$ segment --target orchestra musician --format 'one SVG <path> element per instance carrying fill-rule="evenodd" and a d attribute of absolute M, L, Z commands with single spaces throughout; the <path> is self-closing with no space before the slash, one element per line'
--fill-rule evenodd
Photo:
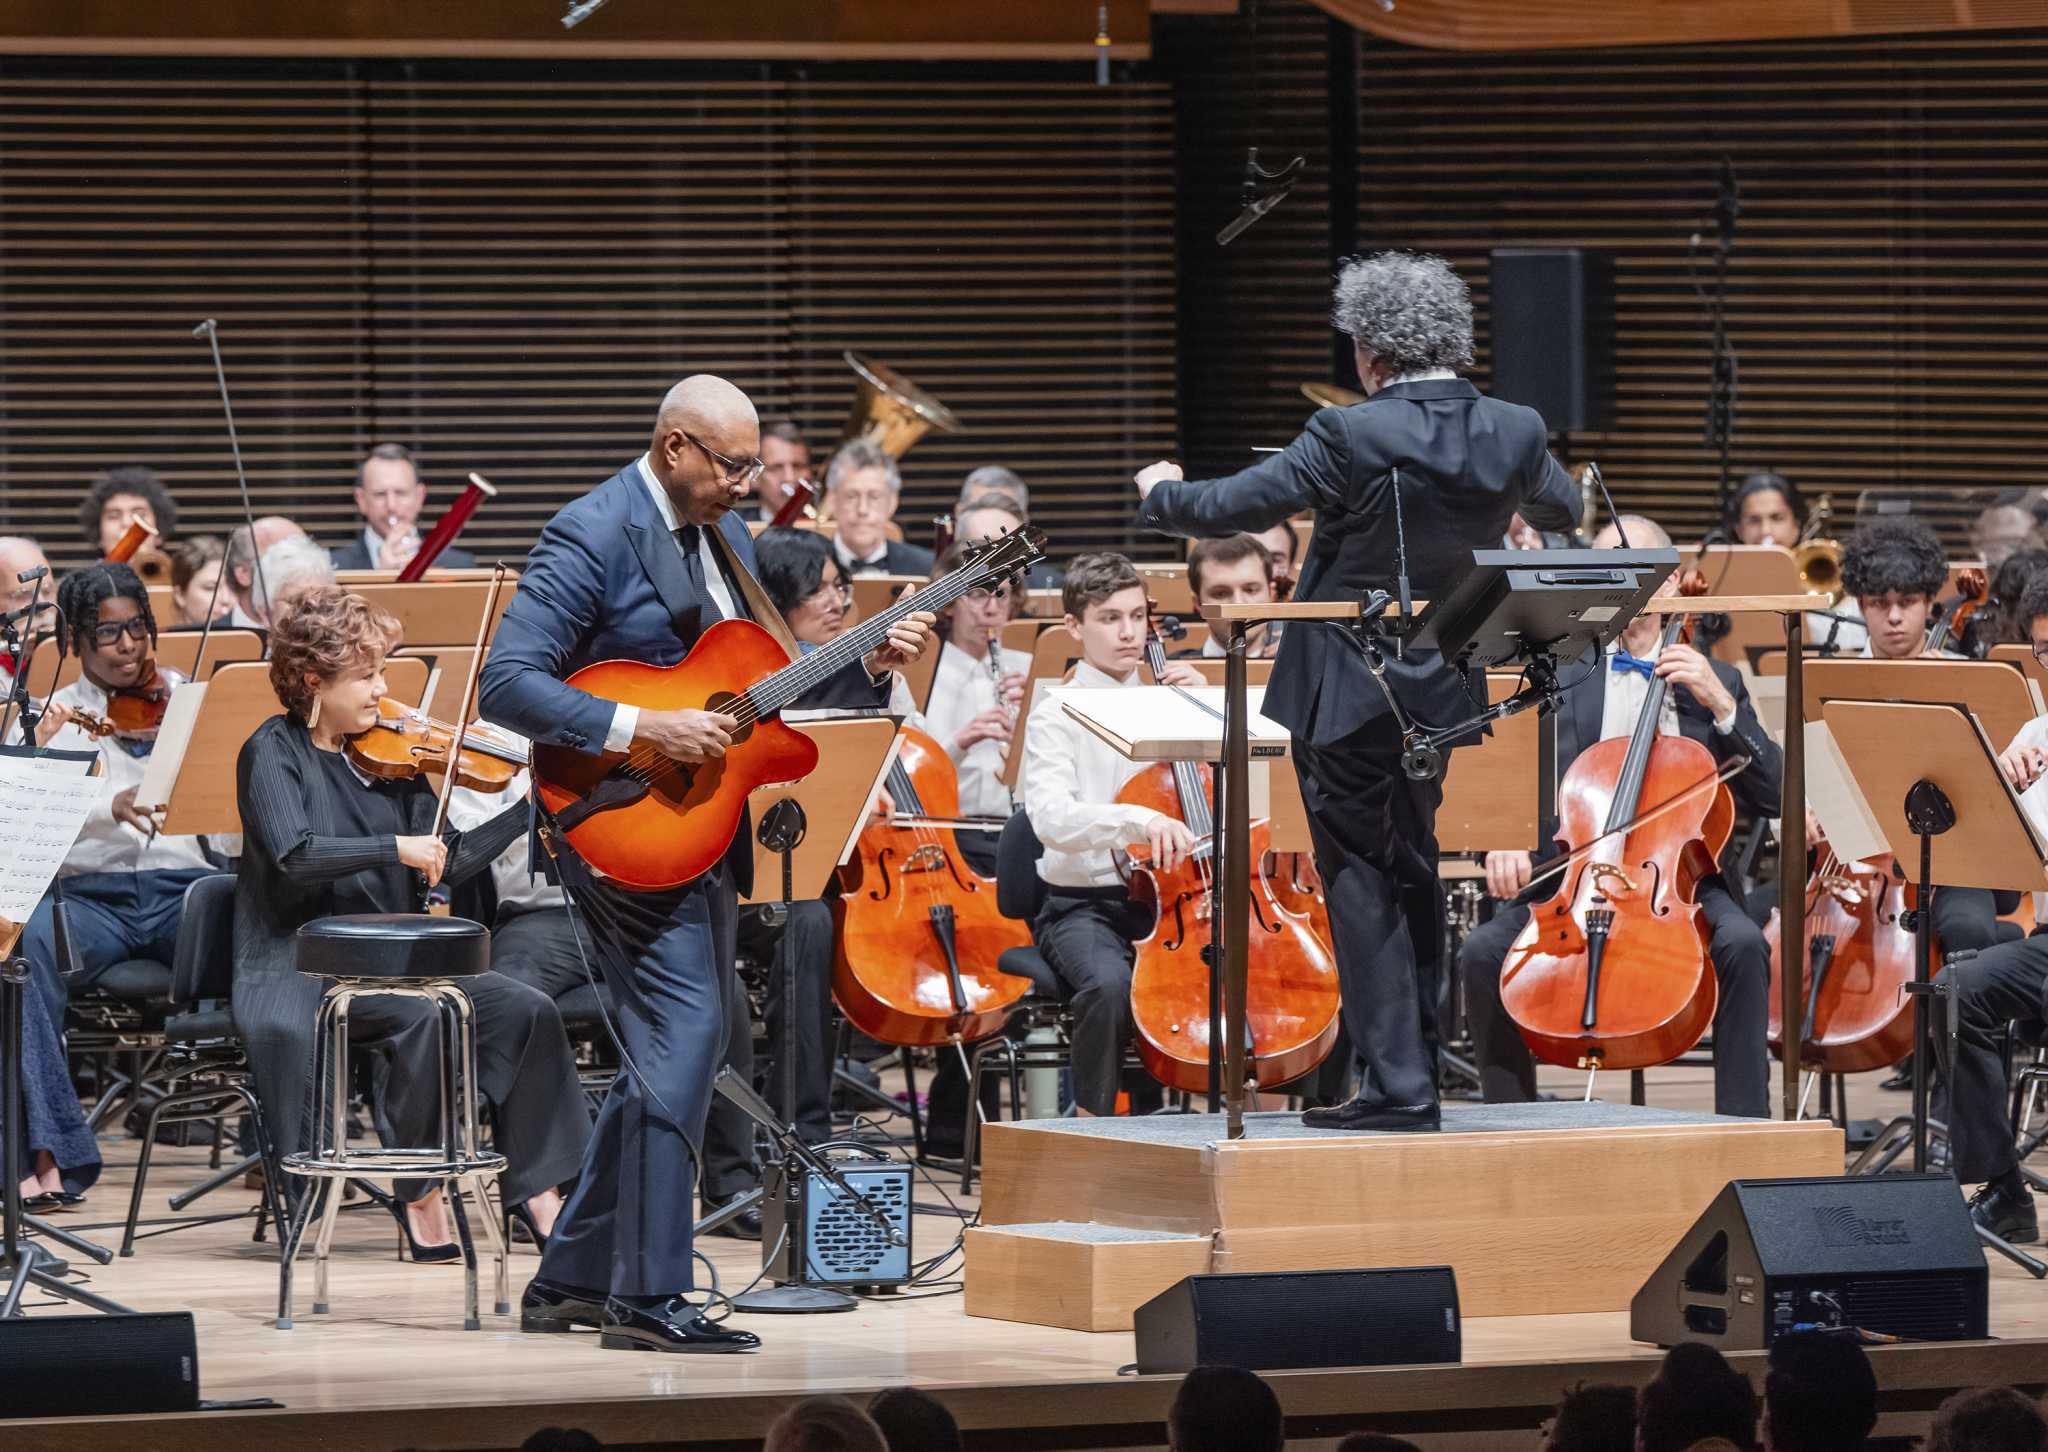
<path fill-rule="evenodd" d="M 1473 357 L 1471 302 L 1463 280 L 1440 258 L 1388 252 L 1346 265 L 1335 286 L 1334 322 L 1351 337 L 1365 402 L 1320 410 L 1288 448 L 1225 480 L 1187 482 L 1173 463 L 1154 464 L 1137 475 L 1140 525 L 1170 533 L 1203 537 L 1269 528 L 1311 509 L 1317 520 L 1294 594 L 1296 601 L 1357 600 L 1366 590 L 1396 588 L 1397 521 L 1402 522 L 1412 594 L 1427 600 L 1470 567 L 1472 549 L 1493 547 L 1517 510 L 1537 528 L 1571 529 L 1580 513 L 1578 486 L 1548 452 L 1544 421 L 1532 410 L 1485 397 L 1455 372 Z M 1295 761 L 1332 920 L 1344 925 L 1336 943 L 1346 1029 L 1367 1070 L 1360 1093 L 1344 1105 L 1308 1110 L 1305 1122 L 1331 1128 L 1430 1131 L 1439 1127 L 1436 1006 L 1441 978 L 1442 889 L 1437 881 L 1434 817 L 1442 796 L 1441 780 L 1411 782 L 1401 769 L 1402 738 L 1384 690 L 1391 690 L 1415 719 L 1445 725 L 1475 714 L 1475 687 L 1435 653 L 1410 649 L 1388 661 L 1385 689 L 1336 625 L 1286 630 L 1261 709 L 1293 732 Z"/>
<path fill-rule="evenodd" d="M 1241 533 L 1197 540 L 1188 556 L 1188 576 L 1190 587 L 1199 606 L 1268 603 L 1274 598 L 1273 556 L 1257 534 Z M 1278 652 L 1283 629 L 1279 622 L 1262 622 L 1246 630 L 1247 655 L 1252 658 L 1273 658 Z M 1213 631 L 1198 653 L 1207 658 L 1221 658 L 1225 653 L 1219 635 Z"/>
<path fill-rule="evenodd" d="M 251 595 L 252 608 L 266 622 L 272 626 L 299 599 L 316 590 L 333 586 L 336 582 L 335 570 L 328 552 L 307 536 L 295 535 L 280 540 L 264 551 Z"/>
<path fill-rule="evenodd" d="M 1746 755 L 1751 763 L 1727 783 L 1738 808 L 1758 817 L 1777 816 L 1782 792 L 1782 754 L 1761 726 L 1739 672 L 1682 642 L 1656 653 L 1663 616 L 1639 615 L 1597 663 L 1589 657 L 1559 672 L 1568 687 L 1555 721 L 1560 775 L 1587 749 L 1601 740 L 1632 734 L 1654 675 L 1670 681 L 1659 734 L 1682 734 L 1706 746 L 1718 764 Z M 1716 1113 L 1749 1117 L 1769 1117 L 1769 1066 L 1766 1035 L 1770 966 L 1767 941 L 1718 871 L 1699 879 L 1694 896 L 1712 933 L 1708 953 L 1719 989 L 1713 1032 Z M 1486 1102 L 1520 1102 L 1536 1097 L 1534 1061 L 1500 1001 L 1504 960 L 1532 913 L 1523 896 L 1530 883 L 1533 854 L 1517 850 L 1487 853 L 1487 889 L 1503 905 L 1467 938 L 1457 954 Z M 1646 517 L 1624 516 L 1623 523 L 1630 548 L 1669 547 L 1669 535 Z M 1594 548 L 1620 548 L 1620 534 L 1611 523 L 1595 538 Z M 1542 829 L 1546 845 L 1558 835 L 1554 819 Z M 1678 577 L 1672 576 L 1658 593 L 1674 594 Z M 1555 889 L 1555 880 L 1534 890 L 1545 898 Z"/>
<path fill-rule="evenodd" d="M 848 575 L 879 573 L 929 577 L 933 562 L 930 549 L 888 537 L 888 525 L 894 520 L 900 499 L 901 479 L 896 461 L 873 444 L 856 438 L 840 448 L 828 465 L 825 483 L 828 510 L 834 527 L 833 547 L 840 569 Z"/>
<path fill-rule="evenodd" d="M 346 756 L 346 740 L 376 723 L 386 655 L 398 641 L 397 621 L 356 595 L 326 586 L 302 597 L 270 628 L 270 680 L 284 711 L 261 724 L 242 747 L 237 764 L 237 797 L 244 834 L 235 898 L 233 1015 L 244 1038 L 273 1142 L 283 1154 L 304 1146 L 309 1136 L 306 1083 L 322 981 L 297 971 L 295 933 L 308 922 L 336 914 L 420 911 L 422 884 L 458 883 L 483 870 L 527 828 L 528 808 L 512 798 L 481 826 L 430 836 L 438 799 L 422 775 L 399 781 L 365 774 Z M 559 1187 L 575 1175 L 591 1131 L 571 1052 L 551 999 L 493 971 L 462 981 L 473 1007 L 478 1091 L 492 1105 L 497 1147 L 509 1161 L 498 1183 L 509 1213 L 544 1241 L 560 1209 Z M 374 996 L 356 1000 L 350 1010 L 350 1038 L 380 1047 L 384 1063 L 376 1118 L 389 1143 L 438 1143 L 441 1108 L 434 1007 L 416 998 Z M 399 1183 L 392 1208 L 402 1243 L 418 1261 L 444 1261 L 460 1257 L 438 1187 Z"/>
<path fill-rule="evenodd" d="M 286 516 L 259 516 L 254 522 L 253 545 L 250 525 L 240 525 L 230 531 L 224 558 L 222 590 L 227 608 L 215 622 L 216 626 L 261 629 L 267 624 L 256 597 L 256 583 L 259 563 L 264 552 L 283 539 L 304 536 L 305 530 Z"/>
<path fill-rule="evenodd" d="M 1071 1070 L 1077 1110 L 1086 1115 L 1113 1115 L 1122 1083 L 1122 1062 L 1133 1032 L 1131 993 L 1136 943 L 1152 930 L 1155 913 L 1151 903 L 1131 897 L 1112 853 L 1144 843 L 1159 870 L 1171 872 L 1197 844 L 1182 820 L 1143 806 L 1117 803 L 1118 792 L 1148 764 L 1127 758 L 1062 711 L 1042 709 L 1028 716 L 1019 785 L 1023 807 L 1044 850 L 1038 869 L 1048 893 L 1032 928 L 1033 940 L 1071 997 Z M 1082 649 L 1069 683 L 1082 688 L 1138 686 L 1150 622 L 1143 580 L 1125 556 L 1106 553 L 1079 556 L 1065 569 L 1064 624 Z M 1205 684 L 1192 665 L 1172 664 L 1160 683 L 1194 686 Z M 1140 1087 L 1157 1102 L 1158 1088 L 1148 1080 Z"/>
<path fill-rule="evenodd" d="M 353 498 L 363 526 L 356 536 L 332 552 L 336 569 L 399 571 L 412 560 L 422 542 L 417 523 L 427 496 L 410 451 L 403 444 L 385 443 L 376 445 L 361 463 Z M 474 556 L 450 544 L 433 563 L 442 568 L 474 567 Z"/>
<path fill-rule="evenodd" d="M 1842 557 L 1842 583 L 1867 627 L 1864 657 L 1882 660 L 1961 657 L 1946 648 L 1930 657 L 1927 647 L 1934 608 L 1948 577 L 1945 553 L 1932 528 L 1911 516 L 1877 519 L 1858 528 L 1846 542 Z M 1996 941 L 1998 916 L 2018 905 L 2018 894 L 1936 885 L 1934 896 L 1934 931 L 1944 954 L 1988 948 Z"/>
<path fill-rule="evenodd" d="M 1029 487 L 1016 471 L 1001 465 L 981 465 L 970 471 L 965 477 L 952 511 L 956 519 L 984 495 L 1002 495 L 1013 507 L 1011 511 L 1022 517 L 1029 507 Z"/>
<path fill-rule="evenodd" d="M 145 466 L 124 466 L 107 471 L 94 478 L 80 503 L 79 516 L 81 536 L 92 550 L 102 557 L 109 553 L 134 521 L 138 520 L 166 540 L 175 533 L 178 513 L 176 504 L 156 473 Z"/>
<path fill-rule="evenodd" d="M 961 816 L 1005 821 L 1013 809 L 1009 785 L 1001 778 L 1030 666 L 1030 652 L 1001 647 L 1000 631 L 1017 613 L 1014 586 L 1007 582 L 993 590 L 975 589 L 951 606 L 939 622 L 942 645 L 924 715 L 925 729 L 942 745 L 956 770 Z M 963 858 L 982 875 L 994 877 L 996 832 L 960 831 L 954 836 Z M 960 542 L 935 567 L 942 574 L 958 567 L 965 555 Z"/>
<path fill-rule="evenodd" d="M 810 479 L 811 457 L 808 446 L 795 422 L 788 417 L 769 417 L 760 421 L 760 446 L 764 469 L 754 488 L 753 497 L 756 501 L 756 518 L 763 523 L 771 520 L 793 491 L 798 481 Z"/>
<path fill-rule="evenodd" d="M 1953 1166 L 1960 1182 L 1981 1186 L 1969 1204 L 1974 1221 L 2012 1244 L 2034 1244 L 2041 1236 L 2031 1188 L 2020 1171 L 2009 1101 L 2007 1024 L 2018 1022 L 2027 1038 L 2038 1040 L 2048 1028 L 2048 937 L 2037 932 L 2021 941 L 1993 945 L 1969 959 L 1944 965 L 1937 978 L 1953 987 L 1957 1027 L 1955 1061 L 1948 1066 L 1948 1113 Z M 1999 761 L 2036 831 L 2048 837 L 2048 717 L 2039 717 L 2022 727 Z M 2028 586 L 2018 605 L 2036 657 L 2048 665 L 2048 580 L 2038 579 Z M 2044 894 L 2035 894 L 2036 918 L 2046 922 Z"/>
<path fill-rule="evenodd" d="M 37 541 L 24 536 L 0 536 L 0 614 L 12 615 L 27 610 L 32 599 L 41 600 L 35 629 L 27 628 L 26 622 L 17 620 L 13 623 L 24 646 L 20 660 L 0 649 L 0 693 L 11 692 L 15 677 L 30 652 L 29 644 L 37 635 L 53 628 L 56 612 L 52 577 L 46 573 L 39 581 L 22 581 L 20 575 L 40 570 L 49 571 L 48 561 Z"/>
<path fill-rule="evenodd" d="M 721 864 L 679 889 L 627 891 L 591 873 L 564 843 L 556 860 L 610 988 L 628 1063 L 608 1091 L 580 1178 L 522 1300 L 522 1327 L 539 1332 L 598 1326 L 608 1348 L 724 1352 L 757 1347 L 759 1338 L 707 1321 L 684 1296 L 696 1283 L 692 1260 L 693 1190 L 711 1092 L 727 1032 L 726 994 L 732 991 L 737 893 L 752 882 L 753 829 L 744 819 Z M 704 710 L 642 710 L 600 699 L 566 684 L 567 675 L 597 661 L 626 657 L 661 666 L 678 662 L 709 624 L 746 613 L 770 629 L 780 624 L 751 574 L 754 540 L 733 511 L 762 471 L 755 409 L 744 393 L 723 379 L 698 374 L 677 384 L 662 401 L 648 451 L 603 484 L 561 509 L 541 533 L 482 672 L 481 715 L 536 740 L 590 752 L 641 746 L 693 765 L 721 757 L 738 722 Z M 891 670 L 923 649 L 932 617 L 917 611 L 891 629 L 887 645 L 820 687 L 813 704 L 877 706 Z"/>
<path fill-rule="evenodd" d="M 168 551 L 171 562 L 171 602 L 178 617 L 177 621 L 161 623 L 164 629 L 198 629 L 204 627 L 220 600 L 225 543 L 220 536 L 200 535 L 178 540 Z"/>
<path fill-rule="evenodd" d="M 155 741 L 154 734 L 93 736 L 76 722 L 75 712 L 106 719 L 115 693 L 133 690 L 153 677 L 157 628 L 145 585 L 127 564 L 91 565 L 64 577 L 57 594 L 60 640 L 79 659 L 80 678 L 55 692 L 35 731 L 38 746 L 97 753 L 103 769 L 101 797 L 66 856 L 55 889 L 36 908 L 22 934 L 22 949 L 51 1021 L 61 1024 L 69 993 L 89 989 L 117 963 L 138 958 L 172 962 L 185 891 L 194 881 L 224 868 L 201 837 L 165 834 L 135 800 Z M 71 961 L 58 961 L 56 916 L 61 902 Z"/>
<path fill-rule="evenodd" d="M 1769 544 L 1791 549 L 1799 543 L 1807 518 L 1807 507 L 1798 489 L 1788 478 L 1771 471 L 1756 471 L 1746 477 L 1730 498 L 1724 527 L 1739 543 L 1752 546 Z"/>
<path fill-rule="evenodd" d="M 1012 532 L 1027 523 L 1026 507 L 1021 497 L 984 487 L 971 500 L 956 507 L 953 516 L 953 538 L 956 543 L 975 544 Z M 1060 582 L 1059 571 L 1049 561 L 1039 560 L 1030 567 L 1023 583 L 1026 589 L 1057 589 Z M 982 468 L 969 476 L 970 480 L 991 471 Z"/>

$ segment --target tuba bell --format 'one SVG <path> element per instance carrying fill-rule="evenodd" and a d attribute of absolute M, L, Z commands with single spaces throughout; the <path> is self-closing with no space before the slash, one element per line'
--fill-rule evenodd
<path fill-rule="evenodd" d="M 952 433 L 960 427 L 959 420 L 945 405 L 887 366 L 847 350 L 842 356 L 857 375 L 856 394 L 840 446 L 858 439 L 866 440 L 891 458 L 899 459 L 931 429 Z"/>
<path fill-rule="evenodd" d="M 1796 572 L 1803 588 L 1810 593 L 1827 596 L 1831 604 L 1839 601 L 1842 594 L 1841 571 L 1842 545 L 1832 538 L 1819 538 L 1800 543 L 1793 552 Z"/>

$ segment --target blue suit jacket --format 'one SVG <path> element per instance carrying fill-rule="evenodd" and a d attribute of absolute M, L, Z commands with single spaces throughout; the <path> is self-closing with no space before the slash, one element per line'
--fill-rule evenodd
<path fill-rule="evenodd" d="M 634 462 L 595 489 L 561 509 L 543 530 L 495 636 L 480 679 L 480 715 L 533 739 L 593 753 L 601 751 L 616 705 L 566 684 L 564 678 L 595 662 L 624 658 L 662 667 L 679 663 L 704 630 L 721 619 L 715 607 L 693 590 L 682 557 Z M 832 677 L 803 700 L 806 706 L 874 707 L 883 704 L 888 682 L 877 687 L 857 665 Z M 752 538 L 741 518 L 728 512 L 717 524 L 745 569 L 756 567 Z M 743 894 L 751 883 L 752 835 L 744 825 L 726 859 Z"/>

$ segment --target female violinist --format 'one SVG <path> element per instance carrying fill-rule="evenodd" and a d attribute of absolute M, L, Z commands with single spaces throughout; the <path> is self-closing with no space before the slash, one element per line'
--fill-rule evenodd
<path fill-rule="evenodd" d="M 1654 730 L 1660 737 L 1677 735 L 1704 748 L 1706 772 L 1741 755 L 1751 762 L 1727 784 L 1739 808 L 1752 815 L 1775 816 L 1779 809 L 1782 757 L 1759 723 L 1737 672 L 1681 643 L 1659 648 L 1663 617 L 1646 614 L 1632 623 L 1605 657 L 1565 671 L 1565 701 L 1556 719 L 1559 762 L 1573 763 L 1600 742 L 1632 736 L 1653 693 L 1663 698 Z M 1714 1012 L 1715 1104 L 1718 1113 L 1763 1117 L 1770 1113 L 1765 1022 L 1769 964 L 1762 934 L 1710 862 L 1691 888 L 1706 929 L 1705 952 L 1718 1005 Z M 1468 937 L 1459 954 L 1487 1100 L 1507 1103 L 1535 1096 L 1531 1051 L 1503 1008 L 1503 980 L 1515 975 L 1517 940 L 1531 921 L 1532 907 L 1519 900 L 1530 884 L 1531 853 L 1494 852 L 1487 859 L 1488 892 L 1502 903 L 1491 920 Z M 1623 520 L 1631 547 L 1669 547 L 1668 535 L 1640 515 Z M 1601 998 L 1629 991 L 1625 965 L 1609 964 Z M 1595 548 L 1618 548 L 1619 536 L 1611 524 L 1596 539 Z M 1562 829 L 1553 821 L 1544 831 L 1545 857 Z M 1547 899 L 1556 889 L 1555 879 L 1538 890 Z M 1566 805 L 1565 782 L 1560 784 L 1560 806 Z"/>
<path fill-rule="evenodd" d="M 527 826 L 527 805 L 515 799 L 479 828 L 431 836 L 437 797 L 425 779 L 384 780 L 362 773 L 343 752 L 348 737 L 377 723 L 385 655 L 398 639 L 397 623 L 358 596 L 327 586 L 302 596 L 272 625 L 270 679 L 285 712 L 260 725 L 241 751 L 237 768 L 238 801 L 246 839 L 236 892 L 234 1017 L 246 1040 L 273 1139 L 282 1154 L 301 1147 L 307 1137 L 305 1079 L 321 982 L 296 972 L 294 934 L 309 921 L 335 914 L 417 910 L 417 880 L 457 882 L 485 869 Z M 498 1147 L 510 1161 L 499 1183 L 510 1212 L 543 1241 L 561 1204 L 557 1187 L 576 1173 L 591 1129 L 573 1062 L 553 1001 L 532 988 L 492 973 L 464 981 L 474 1006 L 479 1088 L 493 1107 Z M 377 1042 L 386 1053 L 379 1122 L 399 1143 L 434 1143 L 439 1102 L 433 1010 L 413 999 L 375 997 L 357 1001 L 351 1015 L 351 1037 Z M 403 1246 L 421 1261 L 459 1258 L 438 1189 L 418 1193 L 401 1184 L 393 1209 Z"/>

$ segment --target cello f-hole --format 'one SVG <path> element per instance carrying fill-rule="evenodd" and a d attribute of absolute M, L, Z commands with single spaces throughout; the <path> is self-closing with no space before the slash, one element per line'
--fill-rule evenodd
<path fill-rule="evenodd" d="M 895 848 L 884 848 L 877 854 L 876 865 L 881 875 L 881 884 L 879 888 L 871 889 L 867 895 L 871 901 L 883 901 L 891 895 L 893 888 L 890 878 L 889 862 Z"/>

